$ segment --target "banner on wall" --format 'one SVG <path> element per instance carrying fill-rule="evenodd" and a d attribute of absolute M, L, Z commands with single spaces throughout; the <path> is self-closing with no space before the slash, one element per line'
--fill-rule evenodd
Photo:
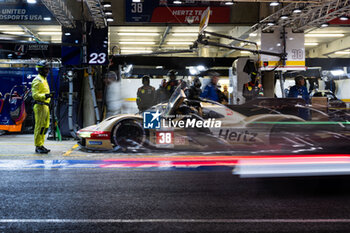
<path fill-rule="evenodd" d="M 31 23 L 40 24 L 52 24 L 53 16 L 50 12 L 44 5 L 39 3 L 35 4 L 29 4 L 16 1 L 10 1 L 8 0 L 4 2 L 0 1 L 0 22 L 7 24 L 33 24 Z M 51 20 L 44 20 L 44 18 L 50 18 Z"/>
<path fill-rule="evenodd" d="M 189 24 L 199 24 L 201 19 L 202 15 L 210 4 L 210 18 L 209 23 L 230 23 L 230 7 L 226 7 L 221 5 L 221 3 L 211 4 L 198 3 L 198 1 L 187 1 L 183 4 L 179 5 L 160 0 L 145 0 L 142 2 L 134 2 L 131 0 L 126 0 L 126 22 L 140 22 L 163 23 L 171 23 L 178 24 L 182 23 Z"/>

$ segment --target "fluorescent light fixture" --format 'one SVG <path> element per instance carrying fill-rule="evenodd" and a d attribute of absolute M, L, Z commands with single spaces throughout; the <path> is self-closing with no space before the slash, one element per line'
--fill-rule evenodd
<path fill-rule="evenodd" d="M 176 0 L 172 2 L 174 3 L 172 4 L 182 4 L 182 1 Z"/>
<path fill-rule="evenodd" d="M 156 66 L 156 69 L 163 69 L 165 67 L 161 66 Z"/>
<path fill-rule="evenodd" d="M 293 13 L 297 14 L 302 12 L 302 10 L 298 8 L 297 8 L 293 10 Z"/>
<path fill-rule="evenodd" d="M 140 0 L 132 0 L 132 2 L 139 3 L 142 1 Z"/>
<path fill-rule="evenodd" d="M 342 16 L 339 18 L 341 21 L 345 21 L 349 20 L 349 17 L 348 16 Z"/>
<path fill-rule="evenodd" d="M 103 2 L 101 3 L 103 7 L 108 8 L 112 6 L 111 3 L 112 2 Z"/>
<path fill-rule="evenodd" d="M 108 22 L 113 22 L 115 20 L 111 17 L 107 17 L 106 20 Z"/>
<path fill-rule="evenodd" d="M 150 50 L 126 50 L 122 49 L 121 52 L 122 53 L 151 53 L 154 51 Z"/>
<path fill-rule="evenodd" d="M 44 17 L 43 20 L 46 21 L 51 21 L 51 17 Z"/>
<path fill-rule="evenodd" d="M 350 51 L 338 51 L 336 52 L 335 53 L 335 54 L 340 55 L 346 55 L 350 54 Z"/>
<path fill-rule="evenodd" d="M 72 34 L 68 32 L 67 33 L 66 31 L 65 36 L 70 36 Z"/>
<path fill-rule="evenodd" d="M 198 33 L 172 33 L 172 36 L 179 37 L 194 37 L 198 36 Z"/>
<path fill-rule="evenodd" d="M 316 46 L 320 43 L 314 42 L 305 42 L 304 45 L 307 46 Z"/>
<path fill-rule="evenodd" d="M 194 43 L 192 42 L 177 42 L 173 41 L 175 42 L 167 42 L 167 44 L 172 45 L 191 45 Z"/>
<path fill-rule="evenodd" d="M 332 70 L 330 71 L 333 76 L 338 76 L 345 75 L 345 74 L 344 70 Z"/>
<path fill-rule="evenodd" d="M 341 33 L 337 33 L 331 34 L 332 33 L 328 34 L 324 34 L 318 33 L 319 34 L 313 33 L 308 33 L 310 34 L 305 34 L 305 37 L 342 37 L 345 35 Z"/>
<path fill-rule="evenodd" d="M 256 37 L 257 35 L 257 33 L 250 33 L 249 36 L 252 37 Z"/>
<path fill-rule="evenodd" d="M 276 24 L 274 22 L 270 22 L 266 24 L 269 26 L 274 26 Z"/>
<path fill-rule="evenodd" d="M 38 2 L 35 0 L 27 0 L 27 3 L 32 4 L 34 4 Z"/>
<path fill-rule="evenodd" d="M 159 33 L 155 33 L 139 32 L 119 32 L 118 35 L 123 36 L 159 36 Z"/>
<path fill-rule="evenodd" d="M 288 16 L 286 15 L 281 15 L 280 19 L 281 18 L 283 20 L 289 19 L 288 18 Z"/>
<path fill-rule="evenodd" d="M 225 2 L 225 5 L 233 5 L 233 2 L 231 1 L 227 1 L 229 2 Z"/>
<path fill-rule="evenodd" d="M 274 1 L 270 3 L 270 6 L 278 6 L 279 4 L 279 2 L 278 1 Z"/>
<path fill-rule="evenodd" d="M 11 31 L 5 32 L 7 31 L 3 32 L 0 33 L 2 33 L 14 35 L 24 35 L 25 33 L 26 32 L 21 32 L 17 31 L 19 32 Z"/>
<path fill-rule="evenodd" d="M 329 23 L 324 23 L 320 25 L 322 26 L 320 27 L 324 27 L 322 28 L 327 27 L 329 26 Z"/>
<path fill-rule="evenodd" d="M 129 44 L 140 45 L 144 45 L 142 44 L 147 45 L 153 45 L 157 42 L 147 41 L 120 41 L 119 44 Z"/>
<path fill-rule="evenodd" d="M 57 31 L 45 32 L 47 31 L 44 32 L 43 30 L 42 32 L 38 32 L 39 35 L 62 35 L 62 32 Z"/>
<path fill-rule="evenodd" d="M 195 75 L 198 74 L 198 70 L 194 67 L 190 67 L 189 70 L 189 71 L 191 75 Z"/>
<path fill-rule="evenodd" d="M 111 10 L 106 10 L 104 11 L 105 15 L 112 15 L 113 14 Z"/>
<path fill-rule="evenodd" d="M 252 52 L 246 51 L 240 51 L 241 54 L 250 54 Z"/>

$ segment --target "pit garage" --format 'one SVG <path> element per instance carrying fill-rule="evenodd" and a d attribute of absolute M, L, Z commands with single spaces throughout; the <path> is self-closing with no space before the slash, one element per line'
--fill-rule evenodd
<path fill-rule="evenodd" d="M 200 0 L 113 0 L 1 0 L 0 5 L 0 165 L 0 204 L 0 227 L 5 232 L 299 232 L 350 232 L 349 200 L 350 145 L 350 2 L 346 0 Z"/>

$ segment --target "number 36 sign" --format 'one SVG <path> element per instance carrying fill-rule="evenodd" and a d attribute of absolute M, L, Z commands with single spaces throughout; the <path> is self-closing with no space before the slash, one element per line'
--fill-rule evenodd
<path fill-rule="evenodd" d="M 87 51 L 87 63 L 90 65 L 107 65 L 108 63 L 108 28 L 102 28 L 96 29 L 98 28 L 91 27 L 90 29 L 90 33 L 87 33 L 87 44 L 88 42 Z"/>

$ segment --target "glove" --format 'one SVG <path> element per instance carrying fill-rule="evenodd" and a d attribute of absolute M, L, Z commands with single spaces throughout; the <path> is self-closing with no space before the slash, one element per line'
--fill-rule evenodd
<path fill-rule="evenodd" d="M 55 94 L 55 92 L 52 92 L 48 94 L 45 94 L 45 98 L 48 99 L 49 98 L 53 98 Z"/>

